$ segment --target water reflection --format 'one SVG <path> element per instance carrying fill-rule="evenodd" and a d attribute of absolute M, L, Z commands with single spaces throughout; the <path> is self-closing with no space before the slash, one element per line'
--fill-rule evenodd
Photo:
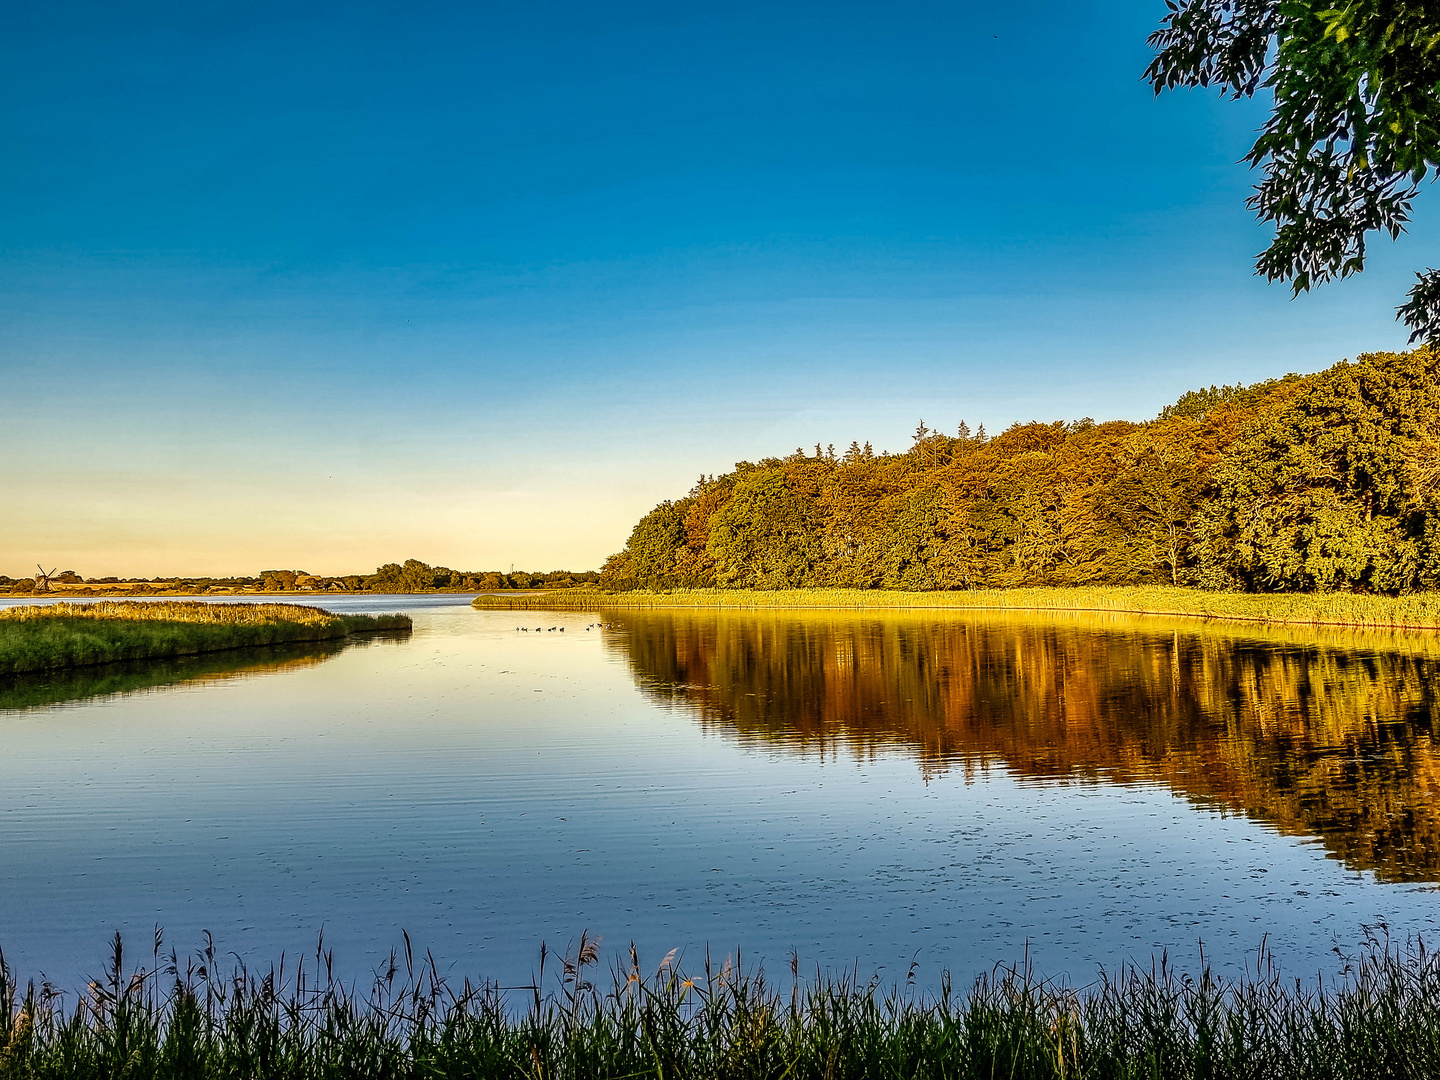
<path fill-rule="evenodd" d="M 928 770 L 1002 766 L 1018 776 L 1048 783 L 1078 780 L 1119 784 L 1162 784 L 1199 804 L 1249 815 L 1285 834 L 1314 837 L 1346 865 L 1392 880 L 1440 880 L 1440 766 L 1433 740 L 1440 644 L 1434 637 L 1256 628 L 1102 615 L 1068 617 L 1003 614 L 862 616 L 839 613 L 768 615 L 609 612 L 608 645 L 624 654 L 646 694 L 750 740 L 804 752 L 871 754 L 882 747 L 904 747 Z"/>
<path fill-rule="evenodd" d="M 339 639 L 219 651 L 199 655 L 101 664 L 37 673 L 0 676 L 0 711 L 27 709 L 215 681 L 304 668 L 319 664 L 349 648 L 364 647 L 373 643 L 405 641 L 409 636 L 405 631 Z"/>

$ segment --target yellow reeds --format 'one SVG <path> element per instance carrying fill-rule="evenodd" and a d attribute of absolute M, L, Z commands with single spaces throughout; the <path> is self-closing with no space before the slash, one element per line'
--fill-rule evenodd
<path fill-rule="evenodd" d="M 306 605 L 275 603 L 218 603 L 199 601 L 166 600 L 162 601 L 100 601 L 88 603 L 59 603 L 40 605 L 27 605 L 0 609 L 0 620 L 29 620 L 63 618 L 99 620 L 152 621 L 211 624 L 253 624 L 294 623 L 304 625 L 324 625 L 334 622 L 338 616 L 321 608 Z"/>
<path fill-rule="evenodd" d="M 1073 587 L 965 590 L 925 592 L 853 589 L 735 590 L 703 589 L 662 592 L 637 591 L 617 593 L 578 589 L 520 596 L 493 594 L 477 597 L 472 605 L 481 610 L 727 609 L 952 610 L 993 610 L 1098 612 L 1325 626 L 1348 626 L 1393 629 L 1440 629 L 1440 591 L 1390 597 L 1345 593 L 1235 593 L 1160 586 Z"/>

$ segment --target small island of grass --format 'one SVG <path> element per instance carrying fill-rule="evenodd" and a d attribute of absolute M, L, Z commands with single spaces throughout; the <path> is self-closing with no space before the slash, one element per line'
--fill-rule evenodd
<path fill-rule="evenodd" d="M 406 615 L 339 615 L 317 607 L 289 604 L 215 604 L 191 600 L 187 602 L 105 602 L 82 604 L 29 605 L 0 610 L 0 674 L 42 671 L 121 661 L 183 656 L 257 646 L 332 640 L 363 633 L 410 630 L 412 620 Z"/>

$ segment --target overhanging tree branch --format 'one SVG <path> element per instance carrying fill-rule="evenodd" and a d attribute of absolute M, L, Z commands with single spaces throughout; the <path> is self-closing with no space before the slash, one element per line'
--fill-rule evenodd
<path fill-rule="evenodd" d="M 1257 271 L 1271 281 L 1289 281 L 1295 294 L 1364 270 L 1368 234 L 1381 231 L 1394 239 L 1404 232 L 1420 185 L 1440 163 L 1440 6 L 1409 0 L 1187 0 L 1167 0 L 1168 13 L 1147 41 L 1157 53 L 1144 74 L 1156 93 L 1177 87 L 1215 87 L 1236 99 L 1269 89 L 1275 101 L 1270 116 L 1244 160 L 1265 173 L 1247 203 L 1259 219 L 1275 225 L 1275 241 L 1255 259 Z M 1440 282 L 1427 270 L 1397 314 L 1412 331 L 1411 340 L 1440 340 Z"/>

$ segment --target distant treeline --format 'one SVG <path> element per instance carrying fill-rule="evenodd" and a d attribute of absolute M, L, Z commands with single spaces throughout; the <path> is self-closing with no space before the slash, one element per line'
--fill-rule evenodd
<path fill-rule="evenodd" d="M 315 576 L 304 570 L 263 570 L 256 576 L 173 578 L 83 578 L 70 569 L 50 577 L 48 586 L 34 578 L 15 579 L 0 574 L 0 591 L 18 595 L 54 590 L 67 596 L 118 593 L 140 595 L 164 593 L 203 594 L 209 592 L 310 592 L 314 591 L 408 593 L 440 591 L 490 591 L 508 589 L 564 588 L 599 583 L 598 571 L 575 572 L 558 570 L 547 572 L 458 571 L 410 559 L 401 564 L 387 563 L 370 575 Z"/>
<path fill-rule="evenodd" d="M 993 438 L 962 423 L 953 436 L 920 425 L 908 452 L 876 454 L 868 443 L 737 464 L 729 474 L 701 478 L 685 498 L 661 503 L 637 523 L 624 550 L 606 561 L 600 583 L 609 589 L 695 587 L 847 587 L 925 590 L 1046 585 L 1162 583 L 1254 591 L 1336 590 L 1393 593 L 1440 586 L 1440 352 L 1428 347 L 1413 352 L 1366 354 L 1318 373 L 1189 392 L 1150 422 L 1017 423 Z"/>

